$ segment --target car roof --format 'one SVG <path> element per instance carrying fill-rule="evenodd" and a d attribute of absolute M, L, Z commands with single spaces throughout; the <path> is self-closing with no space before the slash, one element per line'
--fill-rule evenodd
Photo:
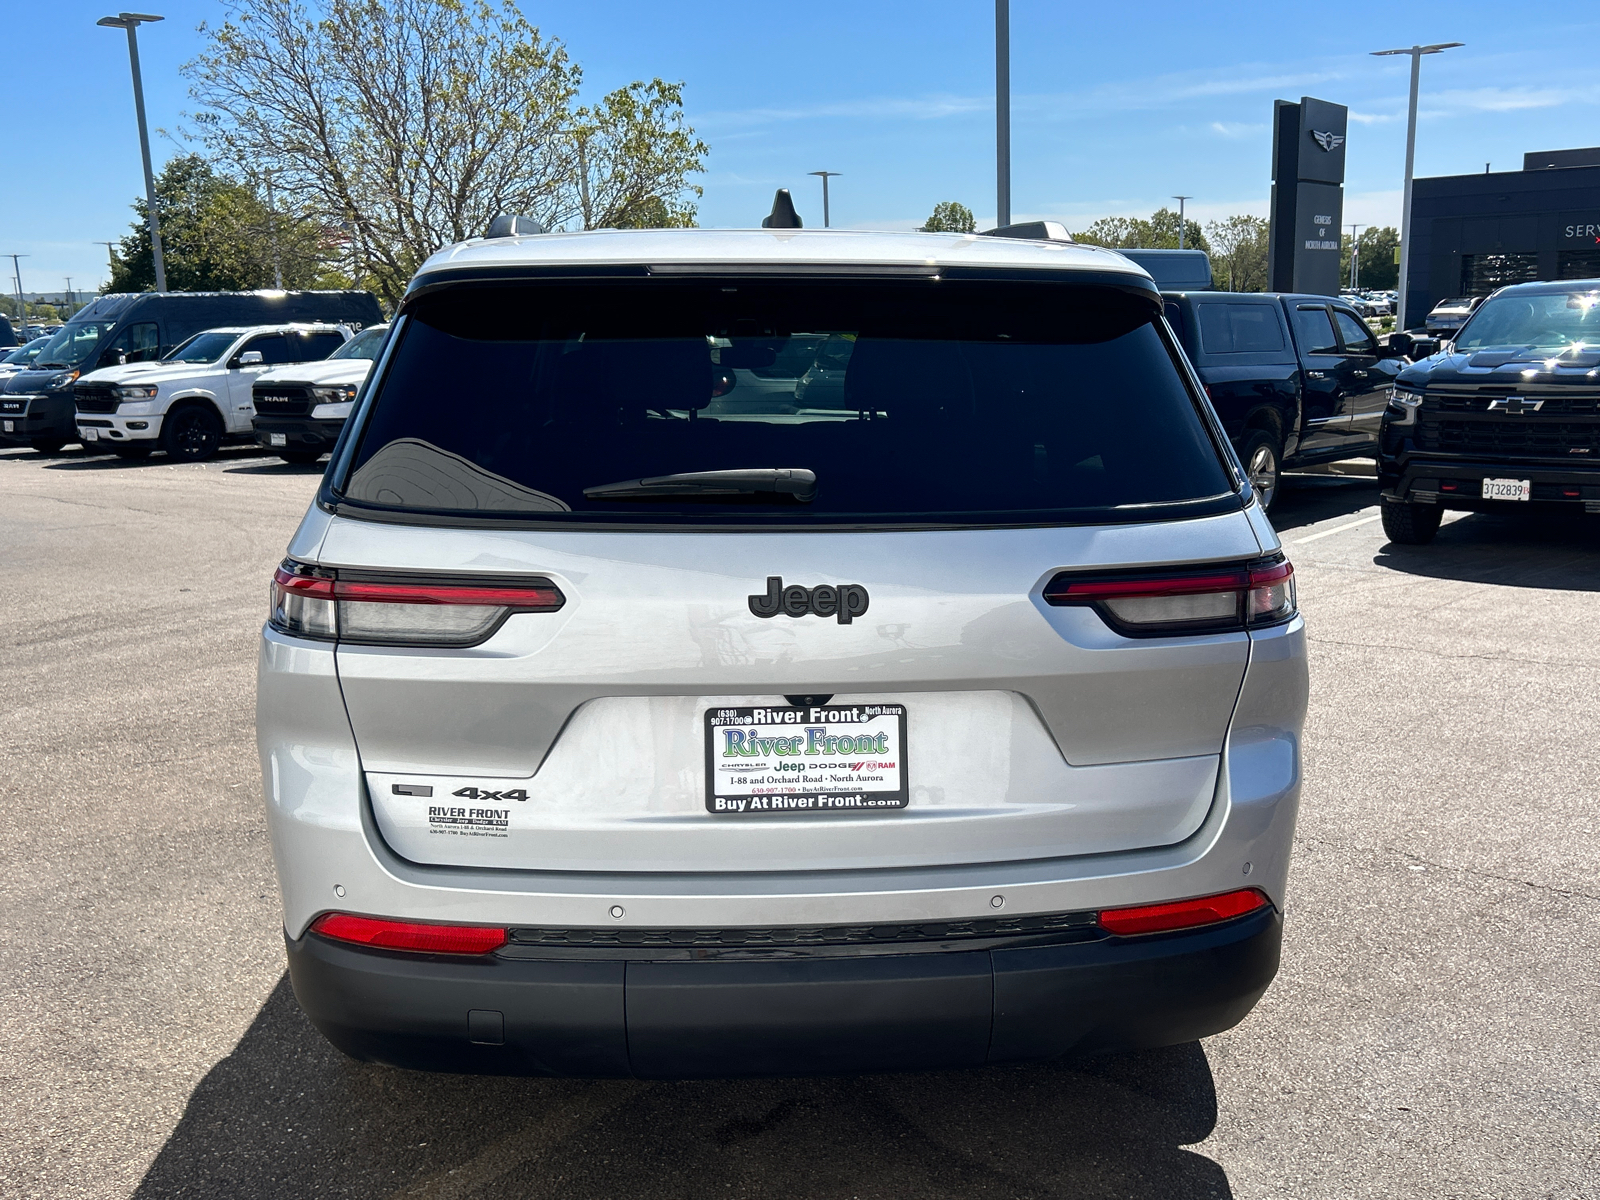
<path fill-rule="evenodd" d="M 1499 294 L 1511 292 L 1522 294 L 1542 294 L 1600 290 L 1600 278 L 1563 280 L 1552 282 L 1546 281 L 1509 285 L 1499 290 Z"/>
<path fill-rule="evenodd" d="M 200 331 L 202 333 L 213 333 L 239 335 L 296 330 L 335 331 L 345 327 L 336 324 L 322 323 L 291 322 L 244 326 L 219 326 Z"/>
<path fill-rule="evenodd" d="M 435 273 L 535 266 L 669 265 L 796 266 L 976 267 L 1114 273 L 1149 285 L 1149 273 L 1114 250 L 1073 243 L 968 234 L 776 229 L 693 229 L 607 230 L 470 240 L 439 250 L 422 265 L 417 277 Z"/>

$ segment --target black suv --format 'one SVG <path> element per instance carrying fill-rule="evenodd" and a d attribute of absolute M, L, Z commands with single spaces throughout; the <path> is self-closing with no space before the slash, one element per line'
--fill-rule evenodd
<path fill-rule="evenodd" d="M 1444 343 L 1437 354 L 1409 366 L 1397 377 L 1380 432 L 1379 474 L 1384 529 L 1392 541 L 1416 545 L 1430 541 L 1438 530 L 1443 508 L 1490 512 L 1518 503 L 1600 510 L 1600 279 L 1507 286 L 1486 299 L 1452 342 Z"/>

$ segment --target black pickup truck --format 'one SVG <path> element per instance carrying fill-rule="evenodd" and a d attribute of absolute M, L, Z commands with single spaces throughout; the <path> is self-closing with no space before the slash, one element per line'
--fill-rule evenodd
<path fill-rule="evenodd" d="M 1493 293 L 1439 352 L 1406 367 L 1399 375 L 1383 419 L 1378 459 L 1383 525 L 1391 541 L 1412 545 L 1432 541 L 1444 510 L 1503 511 L 1565 508 L 1600 513 L 1600 279 L 1512 285 Z"/>
<path fill-rule="evenodd" d="M 1399 338 L 1382 345 L 1352 307 L 1336 299 L 1320 296 L 1272 293 L 1204 292 L 1164 293 L 1167 319 L 1188 355 L 1257 492 L 1270 508 L 1282 469 L 1376 454 L 1380 427 L 1393 382 L 1403 366 L 1408 341 Z"/>

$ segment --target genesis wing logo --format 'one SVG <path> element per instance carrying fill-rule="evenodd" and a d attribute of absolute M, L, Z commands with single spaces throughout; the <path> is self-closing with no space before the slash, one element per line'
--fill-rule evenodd
<path fill-rule="evenodd" d="M 1312 137 L 1324 151 L 1331 152 L 1343 144 L 1346 140 L 1345 136 L 1328 132 L 1312 130 Z"/>

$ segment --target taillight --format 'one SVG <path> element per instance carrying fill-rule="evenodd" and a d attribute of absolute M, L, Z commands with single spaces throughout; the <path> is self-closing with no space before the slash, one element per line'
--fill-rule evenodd
<path fill-rule="evenodd" d="M 1296 614 L 1296 598 L 1292 564 L 1280 557 L 1255 562 L 1163 572 L 1130 572 L 1083 574 L 1060 572 L 1044 587 L 1043 598 L 1053 606 L 1086 606 L 1095 608 L 1111 627 L 1128 636 L 1171 636 L 1189 633 L 1233 632 L 1285 622 Z"/>
<path fill-rule="evenodd" d="M 345 571 L 317 570 L 289 561 L 276 570 L 270 590 L 269 623 L 280 631 L 298 636 L 355 643 L 432 646 L 472 646 L 489 638 L 512 612 L 553 612 L 564 605 L 564 596 L 549 579 L 477 580 L 422 578 L 378 578 Z"/>
<path fill-rule="evenodd" d="M 311 931 L 332 939 L 376 948 L 425 953 L 477 955 L 490 953 L 506 943 L 507 935 L 503 928 L 392 921 L 338 913 L 326 913 L 313 922 Z"/>
<path fill-rule="evenodd" d="M 1218 923 L 1256 911 L 1270 903 L 1258 889 L 1243 889 L 1218 895 L 1167 903 L 1105 910 L 1099 914 L 1098 923 L 1109 932 L 1120 936 L 1170 931 Z"/>

